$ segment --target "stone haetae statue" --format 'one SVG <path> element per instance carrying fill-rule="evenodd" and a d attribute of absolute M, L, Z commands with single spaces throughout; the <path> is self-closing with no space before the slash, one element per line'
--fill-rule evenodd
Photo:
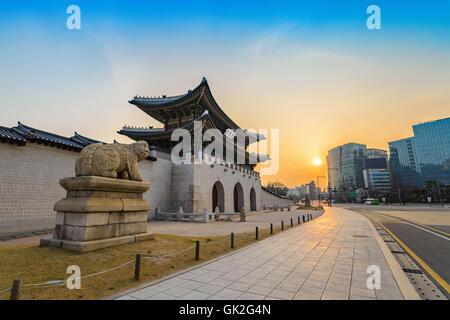
<path fill-rule="evenodd" d="M 41 239 L 40 246 L 45 247 L 57 247 L 77 252 L 85 252 L 123 244 L 152 239 L 154 234 L 147 233 L 148 212 L 151 205 L 144 199 L 143 195 L 150 187 L 149 183 L 144 182 L 138 170 L 138 162 L 146 158 L 149 154 L 149 148 L 147 142 L 141 141 L 129 145 L 119 144 L 92 144 L 84 148 L 77 159 L 75 171 L 76 177 L 61 178 L 60 184 L 67 192 L 66 196 L 55 204 L 54 209 L 57 213 L 54 233 L 53 237 Z"/>
<path fill-rule="evenodd" d="M 75 171 L 76 176 L 99 176 L 104 177 L 125 179 L 137 181 L 142 181 L 143 179 L 138 169 L 138 163 L 148 157 L 150 152 L 147 142 L 143 141 L 139 141 L 129 145 L 121 144 L 106 144 L 98 143 L 89 145 L 82 150 L 76 162 Z"/>

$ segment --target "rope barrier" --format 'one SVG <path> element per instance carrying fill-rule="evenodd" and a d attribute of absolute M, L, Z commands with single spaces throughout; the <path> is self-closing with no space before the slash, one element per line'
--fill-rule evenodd
<path fill-rule="evenodd" d="M 115 270 L 132 263 L 136 261 L 133 259 L 118 266 L 102 271 L 88 275 L 80 277 L 79 279 L 83 279 L 98 275 L 111 271 Z"/>
<path fill-rule="evenodd" d="M 72 280 L 84 279 L 102 274 L 118 269 L 127 265 L 135 262 L 135 260 L 133 259 L 117 266 L 98 272 L 77 278 L 75 278 Z M 25 284 L 20 287 L 28 287 L 43 286 L 41 287 L 64 285 L 68 280 L 51 280 L 43 283 L 29 284 Z M 144 256 L 144 258 L 148 260 L 157 259 L 161 259 L 170 257 L 175 256 L 188 251 L 196 247 L 195 246 L 191 246 L 187 248 L 174 253 L 158 256 Z M 228 240 L 231 236 L 227 236 L 225 239 L 218 241 L 210 243 L 205 243 L 204 245 L 216 244 L 224 242 Z M 12 287 L 1 291 L 0 290 L 0 294 L 2 294 L 11 291 Z"/>
<path fill-rule="evenodd" d="M 127 265 L 135 262 L 135 260 L 133 259 L 119 265 L 99 272 L 93 273 L 88 275 L 73 279 L 73 280 L 84 279 L 102 274 L 118 269 Z M 149 256 L 147 255 L 143 256 L 146 260 L 161 259 L 170 257 L 175 256 L 188 251 L 196 247 L 195 246 L 191 246 L 184 249 L 173 253 L 164 255 L 156 256 Z M 43 283 L 29 284 L 22 285 L 21 287 L 48 286 L 53 286 L 64 285 L 68 280 L 52 280 Z M 203 243 L 204 246 L 223 243 L 223 242 L 227 241 L 232 237 L 229 235 L 224 238 L 224 239 L 212 242 L 207 243 Z M 8 292 L 12 290 L 12 288 L 6 288 L 8 289 L 1 290 L 0 293 L 1 294 Z M 237 237 L 243 235 L 249 235 L 246 233 L 241 234 L 236 234 L 233 236 Z"/>
<path fill-rule="evenodd" d="M 29 284 L 21 285 L 21 287 L 26 287 L 43 286 L 50 286 L 65 285 L 63 284 L 67 281 L 65 280 L 53 280 L 43 283 L 33 284 Z"/>
<path fill-rule="evenodd" d="M 68 280 L 51 280 L 43 283 L 29 284 L 25 284 L 21 286 L 22 288 L 27 287 L 35 287 L 39 286 L 43 287 L 52 286 L 64 285 L 67 281 Z M 132 263 L 136 260 L 131 260 L 122 264 L 102 271 L 94 273 L 84 276 L 76 278 L 72 280 L 84 279 L 95 276 L 115 270 Z M 11 290 L 13 288 L 9 288 L 4 290 L 0 291 L 0 295 L 1 294 L 5 293 Z"/>
<path fill-rule="evenodd" d="M 174 253 L 158 256 L 144 256 L 144 258 L 148 260 L 157 259 L 161 259 L 177 255 L 187 251 L 195 247 L 196 246 L 193 246 L 189 247 L 180 251 Z"/>
<path fill-rule="evenodd" d="M 212 242 L 203 243 L 202 245 L 206 246 L 209 245 L 222 243 L 230 239 L 231 236 L 229 235 L 224 238 L 224 239 Z"/>
<path fill-rule="evenodd" d="M 0 294 L 2 294 L 7 292 L 11 290 L 13 288 L 10 288 L 0 291 Z"/>
<path fill-rule="evenodd" d="M 145 256 L 143 257 L 147 260 L 157 259 L 161 259 L 178 255 L 179 254 L 183 253 L 191 249 L 195 248 L 195 246 L 192 246 L 185 249 L 178 251 L 174 253 L 164 255 L 156 256 Z M 205 245 L 219 244 L 224 242 L 230 239 L 230 236 L 228 236 L 223 239 L 218 241 L 207 243 L 202 243 L 202 245 L 207 246 Z"/>

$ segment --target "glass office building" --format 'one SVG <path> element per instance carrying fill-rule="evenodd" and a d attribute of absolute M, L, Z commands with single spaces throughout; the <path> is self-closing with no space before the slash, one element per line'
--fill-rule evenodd
<path fill-rule="evenodd" d="M 438 182 L 441 184 L 450 184 L 450 118 L 446 118 L 415 125 L 413 127 L 415 148 L 416 154 L 417 171 L 420 173 L 420 184 L 422 185 L 430 180 Z"/>
<path fill-rule="evenodd" d="M 435 181 L 446 185 L 450 184 L 450 118 L 446 118 L 415 125 L 413 127 L 414 137 L 404 139 L 396 141 L 389 142 L 390 158 L 390 168 L 395 188 L 400 187 L 418 186 L 422 188 L 427 181 Z"/>
<path fill-rule="evenodd" d="M 417 167 L 414 137 L 389 142 L 390 160 L 389 160 L 394 189 L 396 189 L 404 187 L 419 186 L 419 179 Z"/>
<path fill-rule="evenodd" d="M 369 190 L 369 193 L 373 196 L 380 193 L 388 193 L 391 189 L 391 179 L 387 164 L 387 151 L 379 149 L 367 149 L 366 157 L 365 162 L 365 168 L 363 172 L 364 178 L 365 188 Z"/>
<path fill-rule="evenodd" d="M 389 172 L 387 169 L 373 168 L 365 169 L 363 173 L 364 175 L 365 188 L 368 189 L 371 194 L 386 193 L 390 192 L 391 188 L 391 180 Z"/>
<path fill-rule="evenodd" d="M 360 188 L 364 188 L 364 182 L 363 171 L 365 166 L 366 150 L 366 144 L 349 143 L 335 148 L 328 151 L 327 161 L 329 182 L 331 188 L 340 191 L 351 191 Z"/>

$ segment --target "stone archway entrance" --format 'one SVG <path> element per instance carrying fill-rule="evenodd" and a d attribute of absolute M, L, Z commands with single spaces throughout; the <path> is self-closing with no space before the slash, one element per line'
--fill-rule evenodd
<path fill-rule="evenodd" d="M 252 186 L 250 193 L 250 209 L 251 211 L 255 211 L 257 210 L 256 201 L 256 193 L 254 188 Z"/>
<path fill-rule="evenodd" d="M 244 195 L 242 186 L 239 182 L 235 185 L 233 193 L 234 207 L 234 211 L 236 212 L 240 212 L 241 208 L 244 207 Z"/>
<path fill-rule="evenodd" d="M 218 207 L 220 212 L 224 212 L 224 189 L 222 184 L 219 180 L 213 185 L 212 194 L 212 212 L 215 212 L 216 207 Z"/>

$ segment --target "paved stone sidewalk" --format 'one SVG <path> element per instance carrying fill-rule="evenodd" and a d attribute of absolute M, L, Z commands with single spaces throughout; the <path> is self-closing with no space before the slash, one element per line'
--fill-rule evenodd
<path fill-rule="evenodd" d="M 196 223 L 172 221 L 150 221 L 147 226 L 147 232 L 156 233 L 203 237 L 214 236 L 229 235 L 232 231 L 236 234 L 250 232 L 254 231 L 256 226 L 263 228 L 269 228 L 270 224 L 279 225 L 282 219 L 287 226 L 290 222 L 291 217 L 296 224 L 298 217 L 306 216 L 310 214 L 315 218 L 321 215 L 321 211 L 309 210 L 295 210 L 295 204 L 291 211 L 275 211 L 263 210 L 250 212 L 247 216 L 247 222 L 243 223 L 235 221 L 230 222 L 226 221 L 222 221 L 211 223 Z M 0 247 L 17 244 L 28 244 L 32 245 L 39 242 L 42 238 L 52 237 L 52 233 L 15 239 L 0 241 Z"/>
<path fill-rule="evenodd" d="M 286 209 L 283 211 L 258 211 L 250 212 L 246 217 L 247 222 L 241 223 L 237 217 L 236 221 L 222 221 L 211 223 L 192 223 L 172 221 L 151 221 L 148 225 L 147 231 L 154 233 L 171 234 L 191 236 L 198 236 L 202 237 L 209 236 L 229 235 L 232 231 L 236 234 L 250 232 L 254 231 L 256 226 L 260 227 L 261 229 L 270 227 L 270 223 L 277 225 L 281 224 L 282 219 L 286 225 L 290 224 L 291 217 L 296 224 L 297 222 L 297 217 L 307 216 L 309 213 L 315 218 L 321 215 L 323 211 L 305 210 L 295 210 L 293 205 L 292 211 L 287 211 Z"/>
<path fill-rule="evenodd" d="M 212 262 L 152 285 L 125 294 L 117 299 L 245 299 L 251 300 L 262 299 L 404 299 L 381 250 L 377 242 L 367 219 L 353 212 L 338 208 L 327 208 L 326 213 L 319 218 L 249 247 L 243 249 Z M 369 265 L 378 265 L 381 270 L 381 290 L 371 290 L 366 287 L 367 276 L 366 270 Z"/>

